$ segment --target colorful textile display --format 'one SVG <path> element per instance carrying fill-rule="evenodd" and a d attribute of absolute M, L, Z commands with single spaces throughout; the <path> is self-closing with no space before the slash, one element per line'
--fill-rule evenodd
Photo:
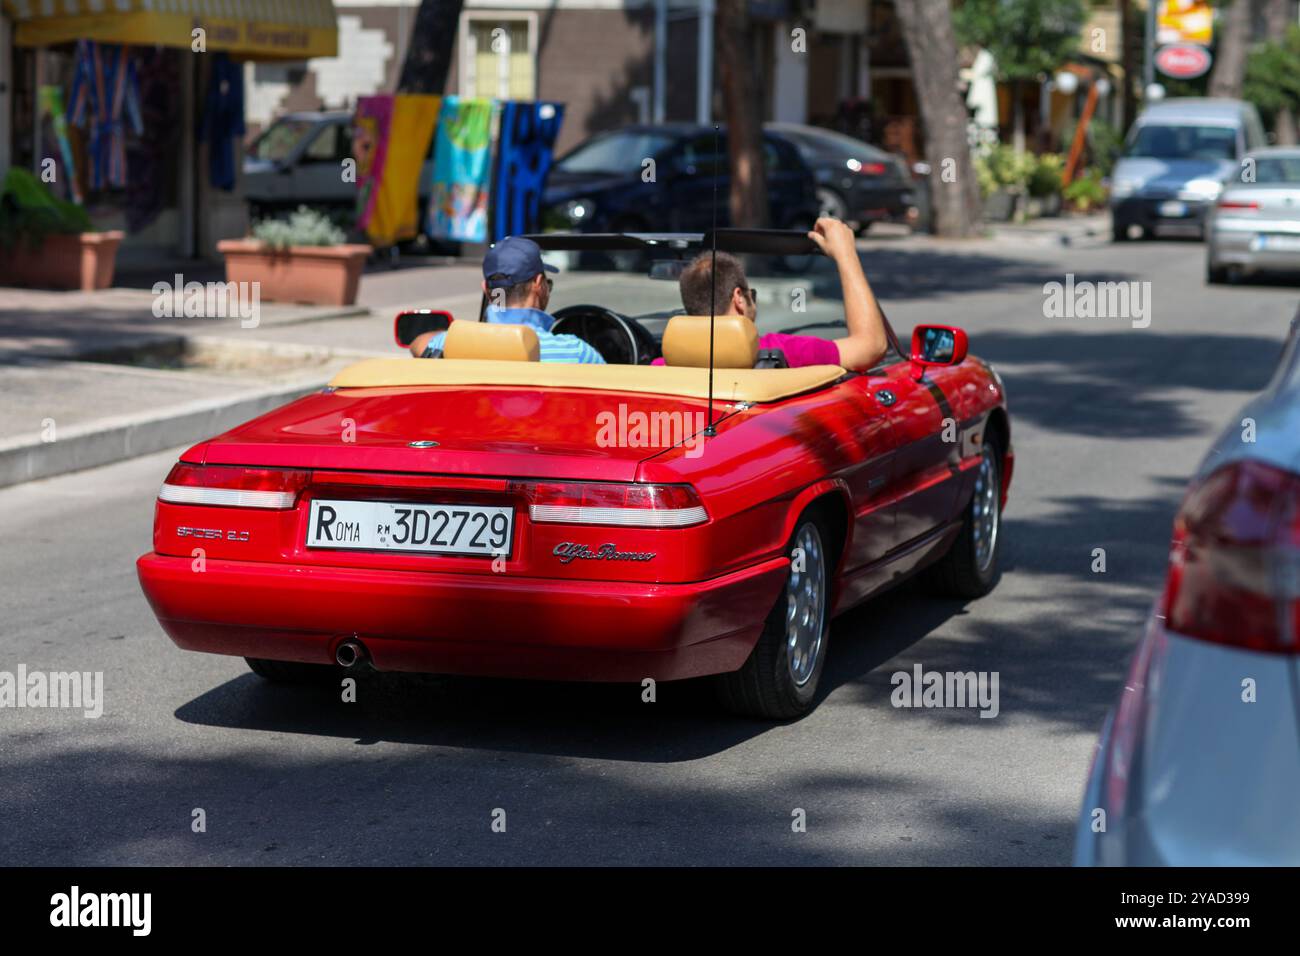
<path fill-rule="evenodd" d="M 183 126 L 182 101 L 176 93 L 181 83 L 181 57 L 190 55 L 170 48 L 154 47 L 137 51 L 135 63 L 139 79 L 140 101 L 144 132 L 140 137 L 130 137 L 127 146 L 128 181 L 126 188 L 125 218 L 128 231 L 136 234 L 158 219 L 173 194 L 177 168 L 174 158 L 179 152 Z"/>
<path fill-rule="evenodd" d="M 72 201 L 81 204 L 83 199 L 76 175 L 76 164 L 68 133 L 68 128 L 61 87 L 53 85 L 39 87 L 38 96 L 42 121 L 48 116 L 50 121 L 50 133 L 55 137 L 61 168 L 57 168 L 56 182 L 66 185 L 65 195 Z"/>
<path fill-rule="evenodd" d="M 83 128 L 89 126 L 89 181 L 92 189 L 121 188 L 126 184 L 126 154 L 125 143 L 126 123 L 138 135 L 142 129 L 137 78 L 129 47 L 83 40 L 78 42 L 67 116 L 68 122 Z"/>
<path fill-rule="evenodd" d="M 368 230 L 378 198 L 379 189 L 386 160 L 394 98 L 390 95 L 372 95 L 358 97 L 353 119 L 352 137 L 353 151 L 357 164 L 357 196 L 356 221 L 359 228 Z"/>
<path fill-rule="evenodd" d="M 520 235 L 538 231 L 540 227 L 540 202 L 545 181 L 552 163 L 554 146 L 563 120 L 564 104 L 545 102 L 507 102 L 502 104 L 490 203 L 491 235 L 494 242 L 510 235 Z"/>
<path fill-rule="evenodd" d="M 243 75 L 242 65 L 235 63 L 225 51 L 206 54 L 212 65 L 202 122 L 199 133 L 199 142 L 208 142 L 209 176 L 212 187 L 228 191 L 232 190 L 236 182 L 236 156 L 238 144 L 245 133 Z"/>
<path fill-rule="evenodd" d="M 376 247 L 389 247 L 402 240 L 414 238 L 419 230 L 419 189 L 423 165 L 435 132 L 441 103 L 441 96 L 400 94 L 360 97 L 354 122 L 353 141 L 357 164 L 358 205 L 357 223 Z"/>
<path fill-rule="evenodd" d="M 471 242 L 485 242 L 487 238 L 487 209 L 493 103 L 485 99 L 464 99 L 448 95 L 443 101 L 438 123 L 434 157 L 434 175 L 429 214 L 429 232 L 435 238 Z"/>

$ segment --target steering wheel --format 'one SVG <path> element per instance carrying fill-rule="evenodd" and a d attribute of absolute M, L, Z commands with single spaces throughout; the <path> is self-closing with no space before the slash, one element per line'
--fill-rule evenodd
<path fill-rule="evenodd" d="M 557 310 L 554 314 L 555 320 L 551 329 L 552 334 L 567 334 L 576 336 L 589 344 L 610 364 L 649 364 L 657 356 L 658 348 L 652 336 L 634 320 L 601 306 L 588 304 L 576 304 Z"/>

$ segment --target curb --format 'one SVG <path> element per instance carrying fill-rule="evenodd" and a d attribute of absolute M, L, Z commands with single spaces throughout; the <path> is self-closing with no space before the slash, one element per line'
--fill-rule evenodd
<path fill-rule="evenodd" d="M 993 239 L 1027 242 L 1043 245 L 1056 245 L 1081 247 L 1106 244 L 1110 240 L 1108 223 L 1089 224 L 1085 223 L 1069 224 L 1063 223 L 1051 228 L 1039 228 L 1002 224 L 994 225 L 990 231 Z"/>
<path fill-rule="evenodd" d="M 254 390 L 228 398 L 203 400 L 175 406 L 162 413 L 145 413 L 105 419 L 63 430 L 56 441 L 46 443 L 37 436 L 20 436 L 0 443 L 0 488 L 132 458 L 184 444 L 191 444 L 220 433 L 291 400 L 320 389 L 329 380 L 327 376 L 317 380 L 301 381 L 272 389 Z"/>

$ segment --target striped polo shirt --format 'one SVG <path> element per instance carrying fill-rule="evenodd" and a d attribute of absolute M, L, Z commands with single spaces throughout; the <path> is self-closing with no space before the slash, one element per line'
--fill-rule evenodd
<path fill-rule="evenodd" d="M 555 319 L 545 311 L 529 308 L 508 308 L 488 305 L 484 319 L 489 322 L 505 324 L 526 325 L 535 331 L 539 340 L 541 362 L 593 364 L 605 364 L 603 357 L 587 343 L 576 336 L 564 334 L 554 335 L 549 331 Z M 425 356 L 444 347 L 445 332 L 439 332 L 430 338 L 426 346 Z"/>

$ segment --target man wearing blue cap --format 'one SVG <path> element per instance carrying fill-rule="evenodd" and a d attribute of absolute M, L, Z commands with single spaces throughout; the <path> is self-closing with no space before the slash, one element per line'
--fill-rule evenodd
<path fill-rule="evenodd" d="M 572 335 L 552 335 L 550 330 L 554 320 L 545 310 L 549 300 L 552 281 L 544 273 L 558 270 L 543 263 L 537 243 L 522 237 L 507 237 L 488 250 L 483 263 L 483 289 L 489 301 L 485 314 L 486 322 L 529 326 L 536 332 L 540 343 L 540 361 L 545 362 L 604 364 L 602 356 L 584 340 Z M 443 348 L 446 332 L 432 332 L 418 336 L 411 344 L 411 353 L 418 357 L 430 356 Z"/>

